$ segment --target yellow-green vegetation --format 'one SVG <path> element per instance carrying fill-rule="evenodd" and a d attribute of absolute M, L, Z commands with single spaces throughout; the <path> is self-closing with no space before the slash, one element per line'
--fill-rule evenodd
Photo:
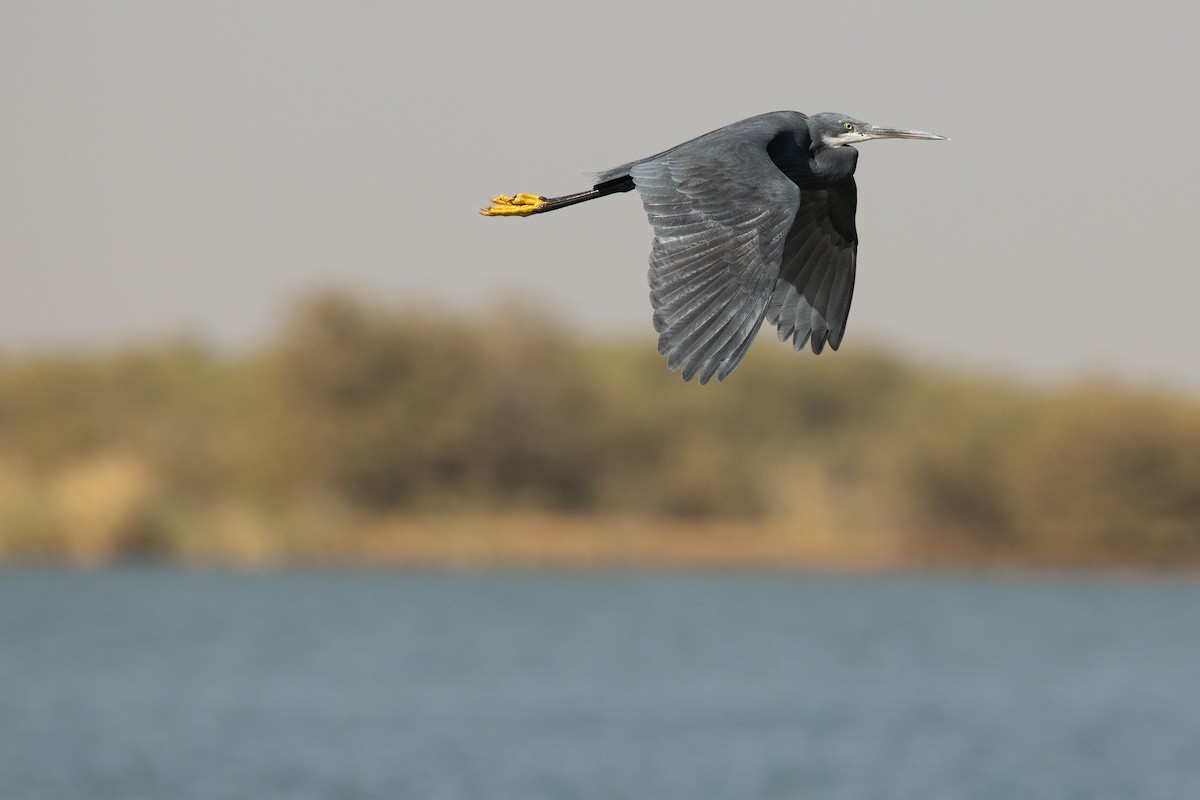
<path fill-rule="evenodd" d="M 228 355 L 184 341 L 101 354 L 47 354 L 0 358 L 0 557 L 94 563 L 130 558 L 258 564 L 291 561 L 474 563 L 765 563 L 855 566 L 970 562 L 1168 565 L 1200 565 L 1200 402 L 1093 382 L 1042 389 L 919 366 L 859 346 L 816 358 L 760 342 L 728 382 L 699 388 L 667 372 L 646 336 L 633 343 L 584 341 L 538 315 L 503 309 L 475 318 L 375 306 L 347 295 L 325 294 L 304 303 L 272 344 L 252 354 Z"/>

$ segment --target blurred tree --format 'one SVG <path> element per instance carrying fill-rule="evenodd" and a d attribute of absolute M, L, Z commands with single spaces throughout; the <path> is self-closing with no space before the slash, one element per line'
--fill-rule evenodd
<path fill-rule="evenodd" d="M 261 351 L 229 356 L 185 340 L 103 353 L 0 357 L 0 553 L 65 554 L 94 561 L 137 554 L 261 561 L 290 553 L 330 553 L 374 521 L 395 515 L 526 511 L 658 518 L 764 520 L 793 535 L 884 531 L 922 552 L 956 552 L 1060 560 L 1106 559 L 1159 563 L 1200 562 L 1200 405 L 1195 400 L 1095 383 L 1051 390 L 915 367 L 887 355 L 863 350 L 800 360 L 787 346 L 754 348 L 731 381 L 702 388 L 680 382 L 646 342 L 583 342 L 526 308 L 500 308 L 466 319 L 421 310 L 388 308 L 345 293 L 324 292 L 300 304 L 277 340 Z"/>

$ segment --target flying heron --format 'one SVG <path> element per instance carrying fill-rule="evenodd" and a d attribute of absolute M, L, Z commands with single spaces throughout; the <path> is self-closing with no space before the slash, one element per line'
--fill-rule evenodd
<path fill-rule="evenodd" d="M 655 233 L 648 273 L 654 326 L 659 333 L 659 352 L 667 356 L 669 369 L 681 369 L 684 381 L 698 375 L 701 384 L 726 378 L 744 357 L 764 318 L 777 327 L 781 342 L 790 338 L 797 352 L 807 343 L 819 354 L 827 343 L 836 351 L 843 337 L 855 278 L 857 241 L 855 168 L 859 154 L 852 144 L 882 138 L 942 140 L 942 136 L 926 132 L 877 127 L 844 114 L 779 111 L 739 121 L 652 156 L 598 173 L 592 190 L 554 198 L 525 193 L 498 196 L 481 213 L 488 216 L 529 216 L 637 188 Z"/>

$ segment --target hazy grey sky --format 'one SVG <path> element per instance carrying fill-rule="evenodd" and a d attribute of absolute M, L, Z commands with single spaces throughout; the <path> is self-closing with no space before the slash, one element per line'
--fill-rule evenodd
<path fill-rule="evenodd" d="M 1185 3 L 1051 3 L 1023 0 L 989 6 L 952 0 L 759 3 L 750 2 L 440 3 L 357 2 L 51 3 L 0 1 L 0 348 L 105 343 L 187 330 L 230 345 L 252 342 L 275 329 L 287 304 L 314 286 L 341 285 L 392 299 L 475 310 L 503 297 L 529 299 L 587 331 L 626 331 L 655 347 L 644 275 L 651 231 L 633 194 L 529 219 L 484 219 L 474 212 L 494 192 L 568 193 L 589 186 L 585 172 L 640 157 L 737 119 L 768 110 L 841 111 L 879 124 L 940 132 L 949 142 L 871 142 L 860 147 L 859 280 L 843 350 L 877 341 L 934 360 L 1053 376 L 1098 370 L 1200 387 L 1200 222 L 1199 102 L 1195 12 Z"/>

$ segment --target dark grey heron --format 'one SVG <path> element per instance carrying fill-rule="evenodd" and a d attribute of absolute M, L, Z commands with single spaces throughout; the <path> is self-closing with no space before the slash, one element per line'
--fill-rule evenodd
<path fill-rule="evenodd" d="M 700 383 L 726 378 L 743 358 L 764 318 L 777 327 L 781 342 L 790 337 L 797 352 L 808 343 L 814 353 L 841 345 L 855 281 L 857 241 L 855 168 L 859 152 L 851 144 L 881 138 L 942 140 L 946 137 L 926 132 L 877 127 L 844 114 L 781 111 L 757 116 L 726 126 L 657 154 L 598 173 L 592 190 L 554 198 L 524 193 L 498 196 L 481 213 L 488 216 L 524 216 L 551 211 L 615 193 L 638 189 L 655 234 L 648 270 L 654 327 L 659 333 L 659 350 L 687 381 L 698 374 Z"/>

